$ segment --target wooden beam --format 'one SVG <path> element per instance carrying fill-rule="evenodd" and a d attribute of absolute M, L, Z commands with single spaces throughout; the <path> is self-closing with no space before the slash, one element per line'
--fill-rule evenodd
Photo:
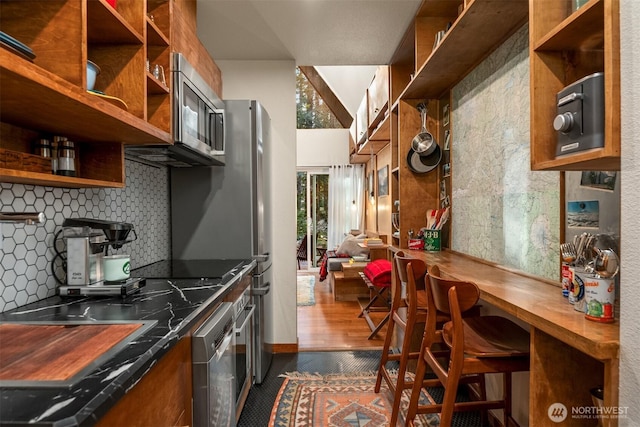
<path fill-rule="evenodd" d="M 324 80 L 313 66 L 297 66 L 300 70 L 322 98 L 326 104 L 344 128 L 349 128 L 354 119 L 351 115 Z"/>

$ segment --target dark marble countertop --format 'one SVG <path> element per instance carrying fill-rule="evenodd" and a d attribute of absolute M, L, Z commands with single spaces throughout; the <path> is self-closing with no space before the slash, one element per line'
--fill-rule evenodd
<path fill-rule="evenodd" d="M 152 366 L 178 342 L 180 338 L 192 328 L 202 316 L 228 293 L 238 281 L 232 279 L 239 274 L 250 271 L 255 265 L 255 261 L 247 261 L 235 274 L 226 275 L 224 279 L 147 279 L 146 285 L 137 293 L 124 297 L 52 297 L 0 314 L 0 322 L 47 322 L 70 321 L 88 322 L 155 321 L 153 327 L 131 342 L 124 348 L 70 387 L 0 387 L 0 425 L 63 426 L 88 426 L 94 424 L 150 370 Z"/>

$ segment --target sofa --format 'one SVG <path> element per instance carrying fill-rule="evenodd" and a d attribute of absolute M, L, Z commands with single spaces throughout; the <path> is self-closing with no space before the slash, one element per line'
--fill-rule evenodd
<path fill-rule="evenodd" d="M 369 231 L 359 234 L 353 234 L 346 236 L 343 242 L 334 250 L 326 252 L 321 263 L 319 281 L 328 280 L 329 286 L 334 296 L 334 300 L 339 301 L 356 301 L 360 297 L 366 297 L 370 294 L 366 285 L 359 275 L 359 271 L 365 267 L 361 260 L 355 268 L 350 268 L 348 272 L 342 272 L 342 264 L 349 261 L 353 256 L 357 261 L 361 256 L 365 262 L 381 258 L 386 258 L 386 245 L 373 248 L 360 246 L 368 239 L 375 238 L 381 239 L 383 243 L 386 243 L 386 236 L 381 236 L 377 233 Z"/>

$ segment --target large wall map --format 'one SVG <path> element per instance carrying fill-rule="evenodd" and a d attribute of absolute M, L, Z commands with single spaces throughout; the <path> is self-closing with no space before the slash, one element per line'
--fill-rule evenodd
<path fill-rule="evenodd" d="M 530 117 L 528 27 L 526 24 L 452 90 L 452 133 L 455 144 L 452 153 L 452 249 L 464 253 L 552 280 L 559 280 L 560 190 L 559 172 L 535 172 L 530 170 Z"/>

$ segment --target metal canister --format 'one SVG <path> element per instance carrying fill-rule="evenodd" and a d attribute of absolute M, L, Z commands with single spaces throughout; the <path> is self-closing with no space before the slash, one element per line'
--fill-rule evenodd
<path fill-rule="evenodd" d="M 34 154 L 47 158 L 50 158 L 52 155 L 52 145 L 50 140 L 44 138 L 38 140 L 34 145 Z"/>
<path fill-rule="evenodd" d="M 44 158 L 51 160 L 51 172 L 55 174 L 56 162 L 56 152 L 53 148 L 51 140 L 45 138 L 41 138 L 33 143 L 33 153 Z"/>
<path fill-rule="evenodd" d="M 586 306 L 585 317 L 590 320 L 607 323 L 614 322 L 614 309 L 616 292 L 615 289 L 615 278 L 588 277 L 585 281 L 585 298 Z"/>
<path fill-rule="evenodd" d="M 586 304 L 584 299 L 585 289 L 584 282 L 588 276 L 583 268 L 572 268 L 573 273 L 571 274 L 572 279 L 571 283 L 568 297 L 569 303 L 573 304 L 575 310 L 580 311 L 584 313 L 586 310 Z"/>
<path fill-rule="evenodd" d="M 57 169 L 56 174 L 60 175 L 73 177 L 76 176 L 75 157 L 75 147 L 73 142 L 68 140 L 66 137 L 54 137 L 57 143 Z"/>

